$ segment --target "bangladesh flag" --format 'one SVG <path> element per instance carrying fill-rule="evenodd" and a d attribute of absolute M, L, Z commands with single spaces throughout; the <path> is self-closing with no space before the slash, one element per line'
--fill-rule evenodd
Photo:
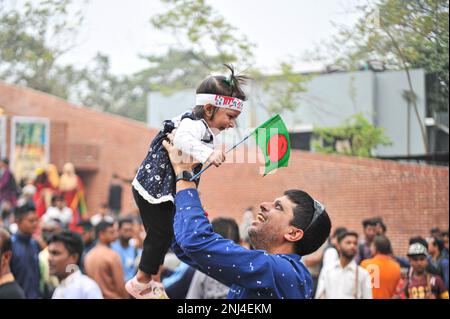
<path fill-rule="evenodd" d="M 287 167 L 290 155 L 290 140 L 288 131 L 282 119 L 279 115 L 276 115 L 257 128 L 253 134 L 255 137 L 258 145 L 264 154 L 265 160 L 265 170 L 264 177 L 270 172 L 280 167 Z"/>

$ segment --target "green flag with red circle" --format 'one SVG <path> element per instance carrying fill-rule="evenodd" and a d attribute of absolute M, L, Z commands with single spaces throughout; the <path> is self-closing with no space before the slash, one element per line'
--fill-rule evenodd
<path fill-rule="evenodd" d="M 282 167 L 287 167 L 290 156 L 290 140 L 287 128 L 280 115 L 276 115 L 257 128 L 253 134 L 255 137 L 257 143 L 264 155 L 265 159 L 265 169 L 264 176 L 265 176 L 272 171 Z"/>

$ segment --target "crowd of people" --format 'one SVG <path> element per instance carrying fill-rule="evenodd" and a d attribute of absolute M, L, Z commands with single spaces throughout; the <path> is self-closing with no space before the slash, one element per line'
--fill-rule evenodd
<path fill-rule="evenodd" d="M 85 209 L 83 184 L 71 163 L 65 164 L 61 177 L 53 165 L 36 171 L 36 179 L 17 185 L 6 159 L 0 165 L 0 298 L 57 299 L 130 299 L 124 284 L 136 275 L 145 237 L 145 229 L 140 218 L 135 214 L 120 214 L 121 206 L 121 191 L 119 178 L 115 174 L 110 189 L 110 197 L 97 213 L 88 217 Z M 328 241 L 314 253 L 303 257 L 302 261 L 312 275 L 314 291 L 310 297 L 334 299 L 443 299 L 448 298 L 449 263 L 448 250 L 448 232 L 434 227 L 425 238 L 419 236 L 411 238 L 406 256 L 400 256 L 394 253 L 387 231 L 387 227 L 381 218 L 371 218 L 363 221 L 363 234 L 341 227 L 335 227 Z M 229 293 L 229 287 L 177 258 L 174 252 L 170 251 L 165 258 L 161 276 L 168 297 L 178 299 L 224 299 Z M 249 207 L 241 225 L 231 218 L 217 218 L 211 222 L 215 232 L 238 245 L 254 249 L 246 231 L 256 215 Z"/>

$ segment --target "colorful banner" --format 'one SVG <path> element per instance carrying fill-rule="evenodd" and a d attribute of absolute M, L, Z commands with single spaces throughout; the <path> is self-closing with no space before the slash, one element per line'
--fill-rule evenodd
<path fill-rule="evenodd" d="M 35 170 L 40 167 L 45 168 L 49 161 L 49 149 L 50 145 L 49 126 L 49 120 L 45 118 L 31 117 L 21 117 L 17 116 L 12 118 L 11 127 L 12 127 L 11 138 L 11 155 L 10 157 L 11 167 L 17 181 L 27 180 L 35 178 Z"/>
<path fill-rule="evenodd" d="M 6 118 L 7 120 L 6 116 L 0 116 L 0 159 L 6 158 L 6 127 L 7 125 Z"/>

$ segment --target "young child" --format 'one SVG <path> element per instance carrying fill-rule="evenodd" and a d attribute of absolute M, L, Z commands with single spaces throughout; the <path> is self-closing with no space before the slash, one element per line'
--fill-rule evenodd
<path fill-rule="evenodd" d="M 137 205 L 147 234 L 143 246 L 143 251 L 136 276 L 126 283 L 127 292 L 137 299 L 155 299 L 168 298 L 160 281 L 159 269 L 169 248 L 173 238 L 174 198 L 176 191 L 176 178 L 167 153 L 161 143 L 175 128 L 174 146 L 204 165 L 212 164 L 218 166 L 226 160 L 223 152 L 215 149 L 215 135 L 224 130 L 235 127 L 237 118 L 241 112 L 246 96 L 241 87 L 249 77 L 242 76 L 236 76 L 232 67 L 225 65 L 232 72 L 228 77 L 222 76 L 211 76 L 205 79 L 196 90 L 196 105 L 193 110 L 163 123 L 164 127 L 153 140 L 147 155 L 140 167 L 132 183 L 133 187 L 132 191 Z M 200 172 L 202 164 L 194 168 L 194 173 Z"/>

